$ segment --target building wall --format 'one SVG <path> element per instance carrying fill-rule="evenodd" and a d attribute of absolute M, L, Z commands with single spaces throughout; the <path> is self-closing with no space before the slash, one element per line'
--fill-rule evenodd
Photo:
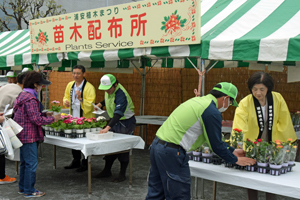
<path fill-rule="evenodd" d="M 170 115 L 175 108 L 183 102 L 195 96 L 193 90 L 198 88 L 198 73 L 193 69 L 179 69 L 157 68 L 152 68 L 146 77 L 145 108 L 145 115 L 155 115 L 166 116 Z M 221 69 L 211 69 L 205 76 L 205 93 L 208 93 L 216 83 L 225 81 L 230 82 L 237 86 L 239 92 L 237 98 L 238 102 L 249 93 L 247 86 L 247 81 L 250 75 L 255 72 L 247 68 L 225 68 Z M 297 89 L 300 88 L 300 82 L 292 83 L 287 83 L 286 67 L 283 72 L 269 72 L 275 81 L 275 86 L 274 90 L 282 94 L 286 101 L 290 111 L 294 112 L 300 109 L 300 95 Z M 114 74 L 122 85 L 126 88 L 132 99 L 135 106 L 135 114 L 139 116 L 140 112 L 141 87 L 142 79 L 139 73 L 135 69 L 133 74 Z M 51 72 L 49 77 L 53 84 L 49 87 L 50 101 L 55 100 L 63 101 L 62 100 L 65 88 L 68 82 L 73 80 L 71 72 Z M 96 103 L 104 100 L 104 92 L 97 89 L 100 83 L 100 79 L 104 73 L 98 72 L 86 72 L 86 79 L 95 86 L 97 93 Z M 148 145 L 151 143 L 159 126 L 149 125 L 147 140 Z M 224 120 L 233 120 L 235 108 L 230 106 L 227 111 L 222 114 Z M 139 134 L 138 129 L 136 129 L 135 134 Z"/>

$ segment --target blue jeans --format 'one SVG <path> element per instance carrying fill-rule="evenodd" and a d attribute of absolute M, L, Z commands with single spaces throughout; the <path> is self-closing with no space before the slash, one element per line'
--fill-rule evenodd
<path fill-rule="evenodd" d="M 21 161 L 20 170 L 19 190 L 24 192 L 26 194 L 30 194 L 35 192 L 36 191 L 34 187 L 36 180 L 36 171 L 38 162 L 37 155 L 37 146 L 36 142 L 32 143 L 28 143 L 24 144 L 23 145 L 20 149 L 20 163 Z"/>
<path fill-rule="evenodd" d="M 189 158 L 185 151 L 181 148 L 175 149 L 159 143 L 157 136 L 152 143 L 150 151 L 150 156 L 151 166 L 148 181 L 148 193 L 145 200 L 164 200 L 162 199 L 171 200 L 190 200 L 190 188 L 191 182 L 189 164 L 188 165 Z"/>

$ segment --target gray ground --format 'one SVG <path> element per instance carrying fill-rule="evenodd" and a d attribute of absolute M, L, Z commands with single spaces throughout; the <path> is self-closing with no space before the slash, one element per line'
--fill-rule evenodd
<path fill-rule="evenodd" d="M 58 200 L 63 199 L 70 200 L 74 199 L 78 200 L 89 199 L 88 195 L 87 180 L 87 172 L 79 173 L 75 172 L 75 170 L 65 170 L 63 166 L 68 165 L 72 158 L 70 149 L 68 149 L 57 147 L 57 169 L 53 170 L 53 149 L 51 145 L 45 144 L 42 145 L 43 153 L 43 157 L 39 159 L 39 163 L 37 171 L 37 176 L 36 189 L 46 192 L 46 195 L 40 199 Z M 129 190 L 128 181 L 120 183 L 115 183 L 111 182 L 112 178 L 100 179 L 92 178 L 92 194 L 90 199 L 113 200 L 144 200 L 147 193 L 147 175 L 150 167 L 149 154 L 149 150 L 133 150 L 133 187 Z M 224 184 L 218 183 L 217 188 L 217 200 L 246 200 L 246 189 Z M 0 185 L 0 200 L 9 199 L 13 200 L 24 199 L 23 195 L 18 195 L 18 183 L 12 183 L 14 184 Z M 92 158 L 92 177 L 99 173 L 104 166 L 104 161 L 102 156 Z M 9 176 L 19 178 L 15 171 L 15 162 L 9 161 L 7 159 L 6 172 Z M 204 181 L 205 187 L 205 199 L 212 199 L 212 182 L 206 180 Z M 115 161 L 113 168 L 113 175 L 117 175 L 119 171 L 119 162 Z M 280 196 L 276 200 L 294 200 L 293 198 L 289 198 Z M 259 193 L 260 200 L 264 199 L 264 192 Z M 199 193 L 197 197 L 201 197 Z"/>

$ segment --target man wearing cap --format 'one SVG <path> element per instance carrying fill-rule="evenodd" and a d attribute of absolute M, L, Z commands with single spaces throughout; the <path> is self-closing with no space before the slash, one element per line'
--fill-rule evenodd
<path fill-rule="evenodd" d="M 77 65 L 73 67 L 72 75 L 73 74 L 74 81 L 69 82 L 66 88 L 65 93 L 63 100 L 63 104 L 70 109 L 70 114 L 74 117 L 82 117 L 91 118 L 96 116 L 92 113 L 94 110 L 92 103 L 95 103 L 96 94 L 94 86 L 90 83 L 84 78 L 85 74 L 85 67 L 81 65 Z M 83 159 L 80 165 L 81 157 L 81 150 L 72 150 L 73 158 L 73 162 L 68 166 L 63 167 L 66 169 L 80 168 L 75 171 L 79 172 L 87 171 L 87 159 Z"/>
<path fill-rule="evenodd" d="M 244 157 L 244 151 L 241 149 L 236 149 L 229 147 L 226 143 L 222 141 L 222 117 L 221 112 L 224 112 L 230 105 L 237 106 L 236 97 L 238 92 L 236 87 L 232 83 L 223 82 L 218 84 L 213 88 L 208 95 L 201 97 L 195 97 L 188 100 L 180 105 L 175 109 L 164 123 L 158 130 L 155 138 L 151 145 L 150 156 L 151 165 L 148 183 L 148 193 L 146 197 L 147 200 L 166 199 L 171 199 L 190 200 L 190 171 L 188 162 L 189 158 L 186 152 L 199 148 L 205 141 L 213 151 L 213 152 L 226 161 L 231 163 L 235 163 L 242 166 L 254 164 L 256 160 Z"/>
<path fill-rule="evenodd" d="M 100 81 L 99 90 L 105 90 L 105 100 L 96 105 L 101 108 L 105 106 L 108 114 L 111 119 L 107 126 L 102 130 L 98 133 L 105 133 L 110 130 L 117 133 L 129 134 L 132 135 L 135 129 L 136 125 L 136 120 L 134 114 L 134 106 L 130 96 L 126 90 L 116 79 L 112 74 L 107 74 L 102 77 Z M 122 153 L 120 154 L 116 154 L 105 156 L 105 168 L 95 177 L 100 178 L 108 177 L 112 176 L 111 169 L 113 163 L 117 158 L 120 162 L 120 172 L 118 177 L 113 182 L 120 182 L 125 180 L 126 178 L 125 176 L 127 167 L 129 162 L 129 153 Z"/>
<path fill-rule="evenodd" d="M 12 83 L 16 84 L 17 82 L 17 77 L 15 72 L 11 71 L 9 71 L 6 76 L 8 81 L 8 83 Z"/>

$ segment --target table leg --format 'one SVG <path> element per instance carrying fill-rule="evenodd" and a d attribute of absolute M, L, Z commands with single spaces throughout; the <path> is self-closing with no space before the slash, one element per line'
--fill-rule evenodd
<path fill-rule="evenodd" d="M 213 181 L 213 200 L 216 200 L 216 192 L 217 182 L 215 181 Z"/>
<path fill-rule="evenodd" d="M 195 177 L 195 181 L 194 188 L 195 186 L 194 190 L 195 188 L 194 193 L 195 194 L 194 199 L 198 199 L 198 179 L 199 178 Z"/>
<path fill-rule="evenodd" d="M 204 180 L 205 179 L 201 178 L 201 194 L 200 199 L 203 200 L 205 199 L 204 194 Z"/>
<path fill-rule="evenodd" d="M 88 190 L 89 196 L 90 196 L 92 192 L 91 185 L 91 156 L 88 156 Z"/>
<path fill-rule="evenodd" d="M 16 174 L 18 175 L 19 174 L 18 165 L 18 161 L 15 162 L 16 168 Z"/>
<path fill-rule="evenodd" d="M 53 145 L 53 160 L 54 158 L 53 163 L 53 169 L 56 169 L 56 145 Z"/>
<path fill-rule="evenodd" d="M 148 125 L 146 123 L 145 127 L 146 125 L 145 130 L 145 142 L 146 146 L 148 146 L 147 143 L 147 129 Z"/>
<path fill-rule="evenodd" d="M 130 149 L 129 152 L 129 188 L 132 188 L 132 149 Z"/>

